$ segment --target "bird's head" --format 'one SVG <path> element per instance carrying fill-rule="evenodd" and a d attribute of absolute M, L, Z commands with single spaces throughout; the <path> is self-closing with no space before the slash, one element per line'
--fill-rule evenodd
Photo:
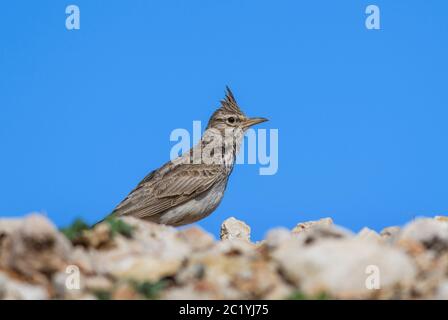
<path fill-rule="evenodd" d="M 241 110 L 238 105 L 229 87 L 227 87 L 225 99 L 221 101 L 221 107 L 216 110 L 211 117 L 208 124 L 207 129 L 215 129 L 223 132 L 228 129 L 237 129 L 245 131 L 252 126 L 269 120 L 265 118 L 256 117 L 252 118 L 247 117 Z"/>

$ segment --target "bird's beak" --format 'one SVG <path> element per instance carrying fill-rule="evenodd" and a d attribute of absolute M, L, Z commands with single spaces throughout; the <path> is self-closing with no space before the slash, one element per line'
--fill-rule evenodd
<path fill-rule="evenodd" d="M 244 128 L 248 128 L 254 125 L 268 121 L 268 119 L 259 117 L 254 117 L 256 118 L 249 118 L 244 121 L 243 126 Z"/>

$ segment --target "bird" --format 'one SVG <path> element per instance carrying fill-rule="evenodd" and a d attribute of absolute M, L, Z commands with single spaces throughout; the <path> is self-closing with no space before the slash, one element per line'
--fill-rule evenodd
<path fill-rule="evenodd" d="M 239 151 L 247 128 L 269 120 L 261 117 L 248 118 L 241 110 L 230 88 L 227 85 L 224 99 L 220 103 L 219 108 L 214 111 L 199 142 L 188 151 L 148 174 L 116 207 L 109 216 L 116 217 L 130 216 L 157 223 L 176 227 L 196 222 L 208 216 L 218 207 L 222 200 Z"/>

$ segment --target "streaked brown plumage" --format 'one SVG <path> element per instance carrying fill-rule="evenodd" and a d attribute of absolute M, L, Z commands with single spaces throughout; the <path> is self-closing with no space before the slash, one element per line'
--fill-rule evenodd
<path fill-rule="evenodd" d="M 268 120 L 263 118 L 247 118 L 240 109 L 231 91 L 228 87 L 225 98 L 221 103 L 221 107 L 214 112 L 210 119 L 206 130 L 199 143 L 186 153 L 147 175 L 115 209 L 111 215 L 118 216 L 131 216 L 163 224 L 178 226 L 194 222 L 207 216 L 214 211 L 221 201 L 230 175 L 233 169 L 235 158 L 243 138 L 244 131 L 251 126 Z"/>

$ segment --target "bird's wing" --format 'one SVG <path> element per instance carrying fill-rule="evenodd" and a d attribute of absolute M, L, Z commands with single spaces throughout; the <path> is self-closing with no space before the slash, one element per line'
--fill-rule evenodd
<path fill-rule="evenodd" d="M 152 173 L 143 180 L 114 211 L 113 214 L 118 216 L 129 215 L 140 218 L 156 215 L 190 200 L 208 190 L 218 181 L 226 177 L 226 173 L 223 167 L 219 165 L 206 165 L 182 164 L 171 169 L 162 176 L 157 176 L 157 173 Z"/>

